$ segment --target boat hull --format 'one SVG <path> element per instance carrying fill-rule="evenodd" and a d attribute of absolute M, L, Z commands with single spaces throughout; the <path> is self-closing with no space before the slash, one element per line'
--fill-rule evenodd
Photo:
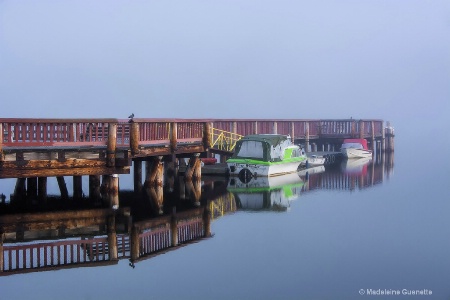
<path fill-rule="evenodd" d="M 347 158 L 371 158 L 372 156 L 372 151 L 363 149 L 347 148 L 341 150 L 342 154 Z"/>
<path fill-rule="evenodd" d="M 278 176 L 282 175 L 296 172 L 299 166 L 306 159 L 300 159 L 287 162 L 278 162 L 274 163 L 268 162 L 261 162 L 259 163 L 253 160 L 246 161 L 241 159 L 235 160 L 229 159 L 227 163 L 231 176 L 242 176 L 244 171 L 249 175 L 256 177 L 261 176 Z"/>

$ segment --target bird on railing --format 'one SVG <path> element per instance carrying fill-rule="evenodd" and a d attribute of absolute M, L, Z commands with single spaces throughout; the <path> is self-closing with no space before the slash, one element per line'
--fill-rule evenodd
<path fill-rule="evenodd" d="M 130 123 L 135 121 L 133 121 L 134 115 L 134 113 L 133 113 L 129 116 L 127 117 L 131 120 L 127 121 Z"/>

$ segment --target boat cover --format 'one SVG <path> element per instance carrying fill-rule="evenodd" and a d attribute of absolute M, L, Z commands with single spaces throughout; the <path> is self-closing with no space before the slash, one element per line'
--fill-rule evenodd
<path fill-rule="evenodd" d="M 368 150 L 367 141 L 366 139 L 344 139 L 343 144 L 343 148 L 356 148 L 351 146 L 349 147 L 344 147 L 344 144 L 361 144 L 364 150 Z"/>
<path fill-rule="evenodd" d="M 257 135 L 250 135 L 246 136 L 237 142 L 235 152 L 232 158 L 249 158 L 267 161 L 279 161 L 283 159 L 284 153 L 284 149 L 292 144 L 289 137 L 285 135 L 271 134 L 261 134 Z"/>

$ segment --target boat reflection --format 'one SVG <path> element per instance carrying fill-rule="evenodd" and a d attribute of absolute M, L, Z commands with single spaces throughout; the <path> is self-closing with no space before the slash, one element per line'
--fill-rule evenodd
<path fill-rule="evenodd" d="M 271 177 L 261 177 L 253 178 L 248 182 L 242 182 L 240 179 L 232 178 L 229 183 L 228 187 L 228 191 L 234 195 L 237 208 L 243 210 L 252 210 L 256 211 L 261 210 L 286 211 L 290 206 L 291 201 L 298 198 L 302 189 L 303 181 L 297 173 L 293 173 L 284 175 Z"/>

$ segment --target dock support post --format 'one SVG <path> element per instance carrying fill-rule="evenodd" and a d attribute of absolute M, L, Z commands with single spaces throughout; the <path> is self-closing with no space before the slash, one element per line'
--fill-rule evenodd
<path fill-rule="evenodd" d="M 189 161 L 185 174 L 185 179 L 186 181 L 190 181 L 194 178 L 195 179 L 200 179 L 201 177 L 201 161 L 199 158 L 199 153 L 197 153 L 189 159 Z"/>
<path fill-rule="evenodd" d="M 372 121 L 371 124 L 371 137 L 372 151 L 376 152 L 375 138 L 374 123 L 374 121 Z"/>
<path fill-rule="evenodd" d="M 203 227 L 204 237 L 208 237 L 211 236 L 211 214 L 210 205 L 210 201 L 207 201 L 207 203 L 205 207 L 204 206 L 203 221 Z"/>
<path fill-rule="evenodd" d="M 235 120 L 232 124 L 232 131 L 235 135 L 237 132 L 237 123 Z"/>
<path fill-rule="evenodd" d="M 109 123 L 108 126 L 108 133 L 107 152 L 106 163 L 107 167 L 114 167 L 115 165 L 115 157 L 117 138 L 117 124 L 115 123 Z"/>
<path fill-rule="evenodd" d="M 58 176 L 57 179 L 58 185 L 60 190 L 61 196 L 62 199 L 67 200 L 68 198 L 68 190 L 65 182 L 65 178 L 62 176 Z"/>
<path fill-rule="evenodd" d="M 96 201 L 99 199 L 100 199 L 101 194 L 100 193 L 100 175 L 89 175 L 89 198 L 92 200 Z"/>
<path fill-rule="evenodd" d="M 109 256 L 110 260 L 114 261 L 118 259 L 117 237 L 116 233 L 115 222 L 115 216 L 113 215 L 108 217 L 108 221 L 107 228 L 108 236 Z"/>
<path fill-rule="evenodd" d="M 174 247 L 178 245 L 178 233 L 177 222 L 176 211 L 176 207 L 174 206 L 172 210 L 171 221 L 170 225 L 171 227 L 171 246 Z"/>
<path fill-rule="evenodd" d="M 27 178 L 27 198 L 29 199 L 36 200 L 37 198 L 37 177 L 30 177 L 32 178 Z"/>
<path fill-rule="evenodd" d="M 0 272 L 3 272 L 4 270 L 4 253 L 3 248 L 4 238 L 4 234 L 1 230 L 0 233 Z M 11 259 L 11 257 L 8 258 Z"/>
<path fill-rule="evenodd" d="M 135 226 L 133 226 L 131 231 L 130 240 L 130 250 L 131 262 L 133 262 L 139 258 L 140 254 L 140 249 L 139 232 L 139 228 L 138 228 Z"/>
<path fill-rule="evenodd" d="M 258 134 L 258 123 L 256 120 L 254 123 L 254 134 Z"/>
<path fill-rule="evenodd" d="M 384 124 L 382 124 L 383 128 L 382 127 L 382 132 L 381 147 L 381 151 L 383 154 L 386 150 L 386 148 L 385 131 L 386 131 L 384 127 Z"/>
<path fill-rule="evenodd" d="M 277 123 L 278 122 L 274 121 L 273 126 L 273 134 L 277 134 Z"/>
<path fill-rule="evenodd" d="M 146 165 L 146 184 L 149 184 L 155 186 L 162 186 L 163 184 L 163 174 L 164 166 L 162 160 L 163 156 L 159 156 L 157 157 L 152 157 L 152 161 L 151 163 L 147 162 Z"/>
<path fill-rule="evenodd" d="M 0 162 L 4 161 L 3 146 L 3 125 L 0 121 Z"/>
<path fill-rule="evenodd" d="M 133 122 L 131 122 L 130 125 L 130 144 L 131 154 L 134 155 L 138 154 L 139 152 L 139 138 L 140 134 L 139 129 L 139 123 Z"/>
<path fill-rule="evenodd" d="M 305 123 L 305 151 L 308 152 L 309 152 L 310 133 L 309 132 L 309 123 L 307 120 Z"/>
<path fill-rule="evenodd" d="M 82 197 L 82 176 L 73 176 L 73 198 L 76 199 L 81 199 Z"/>
<path fill-rule="evenodd" d="M 134 190 L 135 194 L 139 195 L 142 191 L 142 161 L 140 161 L 134 160 L 133 162 L 134 168 L 133 168 Z"/>
<path fill-rule="evenodd" d="M 47 199 L 47 177 L 38 177 L 38 199 L 40 203 L 45 203 Z"/>

